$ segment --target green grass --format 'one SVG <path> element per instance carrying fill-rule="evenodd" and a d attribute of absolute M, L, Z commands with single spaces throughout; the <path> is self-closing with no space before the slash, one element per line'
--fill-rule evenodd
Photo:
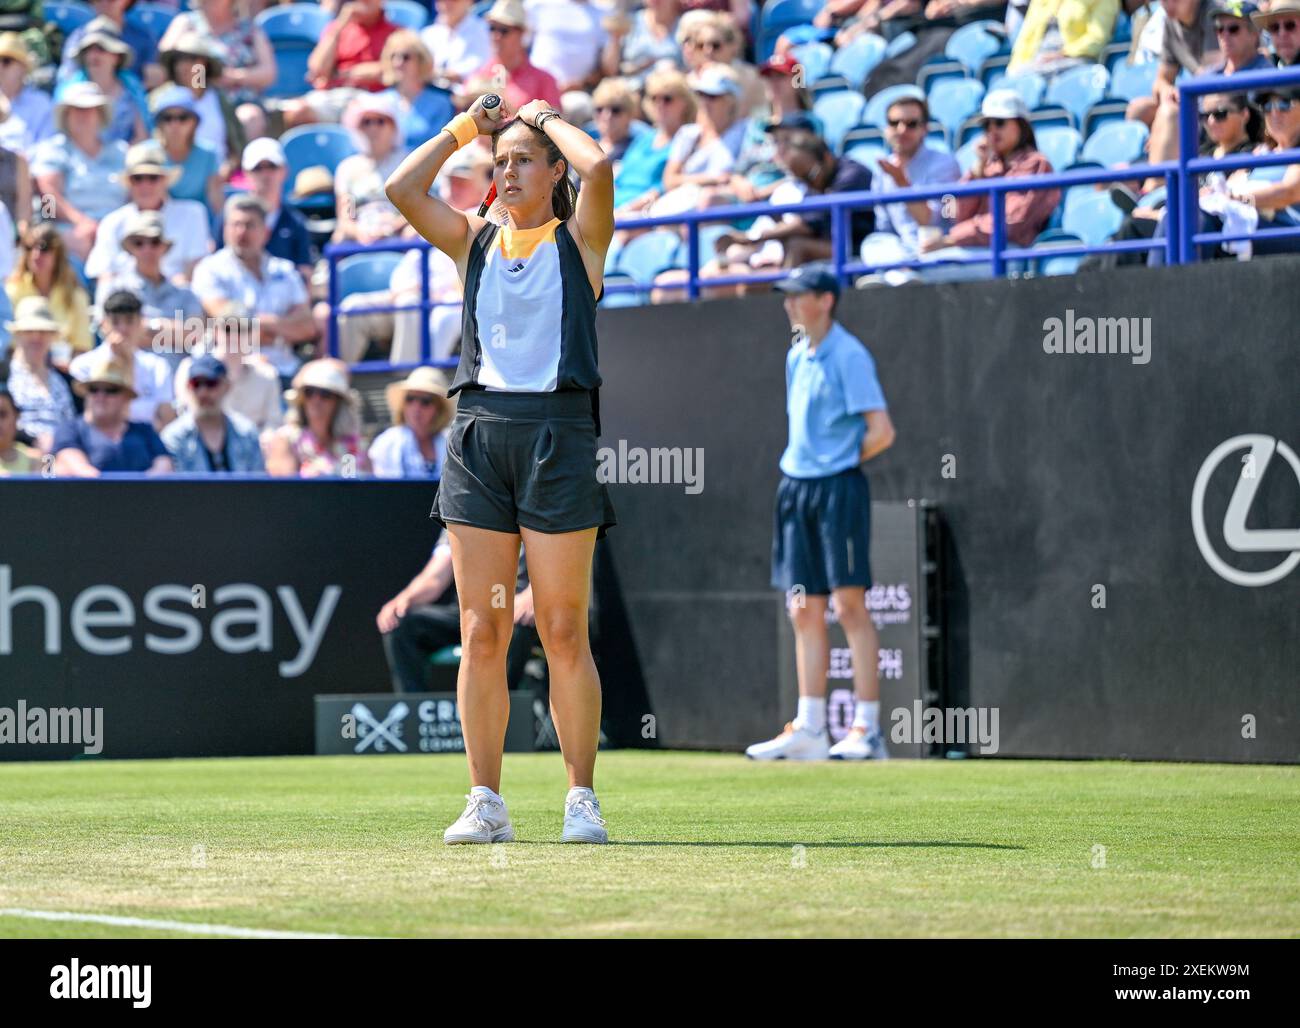
<path fill-rule="evenodd" d="M 1300 767 L 1001 761 L 893 761 L 882 764 L 754 764 L 732 755 L 611 751 L 600 756 L 598 787 L 614 844 L 606 847 L 561 846 L 556 841 L 565 786 L 559 755 L 507 755 L 504 789 L 520 841 L 511 845 L 445 847 L 440 833 L 464 805 L 465 767 L 460 756 L 325 757 L 0 765 L 0 907 L 74 911 L 293 931 L 386 936 L 1297 936 L 1300 932 Z M 160 936 L 164 931 L 0 917 L 0 936 Z"/>

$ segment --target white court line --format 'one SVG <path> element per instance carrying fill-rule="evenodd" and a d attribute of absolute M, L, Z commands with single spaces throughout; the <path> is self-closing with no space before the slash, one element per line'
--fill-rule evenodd
<path fill-rule="evenodd" d="M 44 911 L 19 908 L 0 908 L 0 916 L 52 921 L 94 923 L 125 927 L 144 928 L 183 932 L 200 935 L 232 936 L 242 938 L 273 939 L 357 939 L 362 937 L 333 934 L 267 930 L 223 925 L 57 911 Z"/>

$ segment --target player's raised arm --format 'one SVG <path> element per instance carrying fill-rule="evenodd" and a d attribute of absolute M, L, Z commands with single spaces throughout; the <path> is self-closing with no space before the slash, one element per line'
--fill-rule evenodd
<path fill-rule="evenodd" d="M 446 127 L 407 156 L 386 181 L 385 190 L 387 197 L 423 238 L 457 262 L 464 256 L 472 233 L 482 226 L 482 220 L 457 210 L 429 193 L 434 180 L 445 161 L 461 146 L 470 144 L 479 134 L 491 134 L 500 123 L 484 106 L 485 97 L 478 97 L 468 110 L 452 119 Z M 509 117 L 503 102 L 495 109 L 500 118 Z"/>

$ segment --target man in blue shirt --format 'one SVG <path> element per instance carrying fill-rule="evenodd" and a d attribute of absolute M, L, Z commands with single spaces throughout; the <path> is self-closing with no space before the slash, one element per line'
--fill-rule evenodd
<path fill-rule="evenodd" d="M 896 437 L 871 356 L 865 345 L 833 319 L 840 286 L 832 268 L 816 262 L 799 267 L 775 287 L 785 293 L 785 309 L 797 336 L 786 361 L 788 443 L 779 463 L 783 474 L 775 503 L 772 585 L 785 591 L 796 642 L 799 695 L 797 716 L 778 737 L 747 748 L 749 758 L 806 760 L 883 758 L 886 754 L 879 729 L 878 637 L 865 602 L 870 584 L 870 492 L 861 464 L 887 449 Z M 831 596 L 851 650 L 854 668 L 855 714 L 852 728 L 843 740 L 830 748 L 826 732 L 826 694 L 830 649 L 826 617 Z"/>

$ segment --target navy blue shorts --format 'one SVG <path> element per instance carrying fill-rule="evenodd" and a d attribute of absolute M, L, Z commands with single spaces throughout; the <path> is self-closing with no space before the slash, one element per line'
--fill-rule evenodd
<path fill-rule="evenodd" d="M 798 479 L 783 475 L 775 501 L 771 585 L 786 591 L 801 585 L 806 595 L 829 595 L 834 588 L 850 586 L 870 587 L 872 583 L 869 558 L 871 505 L 869 485 L 865 474 L 857 466 L 831 476 L 809 479 Z"/>
<path fill-rule="evenodd" d="M 460 394 L 456 412 L 447 434 L 447 457 L 431 515 L 441 523 L 460 523 L 501 532 L 518 533 L 520 526 L 546 533 L 571 532 L 596 527 L 598 539 L 617 522 L 607 486 L 599 481 L 595 422 L 590 393 L 578 391 L 535 393 L 479 390 L 466 390 Z"/>

